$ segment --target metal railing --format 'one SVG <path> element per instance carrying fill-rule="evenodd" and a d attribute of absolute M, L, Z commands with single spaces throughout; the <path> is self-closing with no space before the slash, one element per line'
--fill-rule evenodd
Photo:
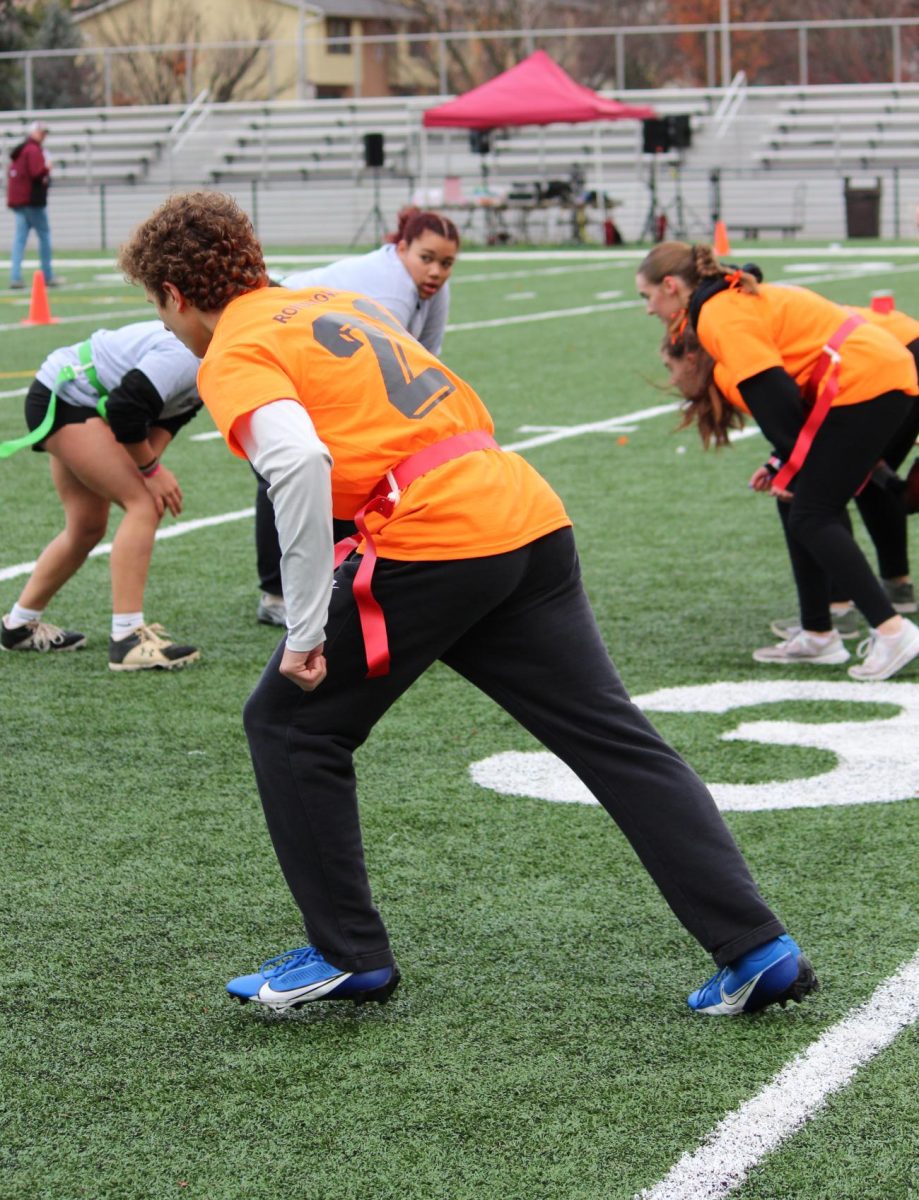
<path fill-rule="evenodd" d="M 316 83 L 308 78 L 308 64 L 314 50 L 348 49 L 335 60 L 351 62 L 351 77 L 344 83 L 355 97 L 367 94 L 362 68 L 365 49 L 377 47 L 403 51 L 403 62 L 415 63 L 418 72 L 412 86 L 420 94 L 449 94 L 449 53 L 471 43 L 517 43 L 527 54 L 536 48 L 607 39 L 609 48 L 607 76 L 600 85 L 621 91 L 640 84 L 632 80 L 632 67 L 649 39 L 668 48 L 664 59 L 674 71 L 685 72 L 689 61 L 687 47 L 695 51 L 703 77 L 692 81 L 698 86 L 727 88 L 738 73 L 744 71 L 755 85 L 757 76 L 746 58 L 745 45 L 772 35 L 785 37 L 794 51 L 775 56 L 786 77 L 776 79 L 774 64 L 768 84 L 806 86 L 813 81 L 813 64 L 823 61 L 826 36 L 848 31 L 872 37 L 884 61 L 876 69 L 877 79 L 851 78 L 852 83 L 894 84 L 919 81 L 919 13 L 914 17 L 781 21 L 613 26 L 435 33 L 399 33 L 332 38 L 321 38 L 312 23 L 304 23 L 295 42 L 276 40 L 163 43 L 152 45 L 107 46 L 0 53 L 0 71 L 20 75 L 22 109 L 35 109 L 36 72 L 43 63 L 68 61 L 92 71 L 98 95 L 88 102 L 108 106 L 123 99 L 114 95 L 115 66 L 139 55 L 162 56 L 174 73 L 178 91 L 173 100 L 190 104 L 205 85 L 208 56 L 257 49 L 264 54 L 259 84 L 239 98 L 273 100 L 293 86 L 299 99 L 315 96 Z M 284 79 L 277 63 L 293 54 L 296 60 L 296 78 Z M 686 79 L 660 78 L 657 86 L 671 86 Z M 845 61 L 833 65 L 837 75 L 848 67 Z M 864 60 L 856 64 L 863 73 Z"/>

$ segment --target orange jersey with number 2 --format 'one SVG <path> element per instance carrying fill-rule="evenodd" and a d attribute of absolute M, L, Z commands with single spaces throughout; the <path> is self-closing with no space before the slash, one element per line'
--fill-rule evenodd
<path fill-rule="evenodd" d="M 244 456 L 233 427 L 244 414 L 280 399 L 298 400 L 309 414 L 318 435 L 333 456 L 332 493 L 334 516 L 350 520 L 389 469 L 425 446 L 477 428 L 493 433 L 492 418 L 474 390 L 420 345 L 387 310 L 367 297 L 315 287 L 298 292 L 266 287 L 234 299 L 222 313 L 199 371 L 198 390 L 233 453 Z M 495 450 L 480 450 L 451 461 L 411 483 L 388 520 L 372 513 L 366 521 L 380 556 L 403 560 L 442 560 L 485 556 L 513 550 L 570 523 L 562 503 L 546 481 L 518 454 Z"/>

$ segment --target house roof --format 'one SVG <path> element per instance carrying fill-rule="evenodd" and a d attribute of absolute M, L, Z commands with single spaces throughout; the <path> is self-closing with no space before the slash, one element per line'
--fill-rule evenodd
<path fill-rule="evenodd" d="M 311 15 L 319 17 L 325 16 L 344 17 L 362 20 L 418 20 L 418 14 L 402 5 L 384 0 L 308 0 L 302 7 Z M 131 0 L 99 0 L 72 12 L 72 19 L 77 23 L 87 18 L 97 16 L 120 8 Z M 295 11 L 301 11 L 300 0 L 262 0 L 267 4 L 277 4 Z"/>

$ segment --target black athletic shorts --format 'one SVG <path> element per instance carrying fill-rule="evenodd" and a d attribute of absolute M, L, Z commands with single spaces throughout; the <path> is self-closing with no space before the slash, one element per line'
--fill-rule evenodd
<path fill-rule="evenodd" d="M 31 385 L 25 399 L 25 419 L 29 431 L 33 431 L 40 426 L 46 415 L 52 391 L 36 378 Z M 94 408 L 68 404 L 58 397 L 55 406 L 55 417 L 51 428 L 46 436 L 50 435 L 66 425 L 83 423 L 91 419 L 101 419 Z M 31 446 L 34 451 L 44 451 L 44 445 L 42 441 Z"/>
<path fill-rule="evenodd" d="M 51 390 L 36 378 L 30 387 L 25 400 L 25 418 L 28 429 L 32 431 L 38 428 L 46 415 L 51 394 Z M 68 404 L 59 395 L 56 400 L 54 421 L 46 437 L 66 425 L 83 423 L 92 419 L 101 419 L 96 409 L 92 407 Z M 200 405 L 189 411 L 174 417 L 153 421 L 150 425 L 165 428 L 174 438 L 180 428 L 195 416 Z M 32 446 L 33 450 L 41 452 L 45 450 L 43 442 Z"/>

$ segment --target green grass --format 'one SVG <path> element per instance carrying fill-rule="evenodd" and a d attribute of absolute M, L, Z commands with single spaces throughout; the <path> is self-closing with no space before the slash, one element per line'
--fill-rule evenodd
<path fill-rule="evenodd" d="M 1 1160 L 3 1200 L 325 1197 L 429 1200 L 624 1200 L 663 1177 L 674 1162 L 916 952 L 915 862 L 919 801 L 726 815 L 766 895 L 811 953 L 825 988 L 801 1007 L 740 1021 L 705 1021 L 688 1013 L 684 995 L 709 972 L 706 958 L 675 922 L 623 839 L 601 809 L 498 796 L 471 783 L 468 765 L 495 752 L 539 748 L 508 717 L 444 668 L 434 668 L 387 716 L 359 756 L 363 824 L 372 879 L 405 979 L 387 1008 L 319 1006 L 282 1018 L 236 1007 L 223 996 L 224 981 L 303 938 L 264 829 L 242 735 L 240 710 L 276 640 L 257 623 L 252 522 L 245 519 L 159 543 L 144 610 L 203 651 L 201 663 L 175 676 L 118 677 L 105 670 L 109 611 L 106 558 L 92 559 L 54 602 L 48 617 L 90 634 L 87 650 L 61 658 L 2 655 L 3 736 L 0 781 L 4 817 Z M 587 583 L 611 651 L 632 693 L 724 680 L 800 678 L 791 670 L 754 667 L 749 650 L 768 640 L 768 619 L 794 612 L 793 591 L 773 505 L 745 489 L 764 447 L 757 438 L 708 456 L 665 415 L 627 433 L 592 433 L 526 451 L 562 494 L 574 519 Z M 482 392 L 503 443 L 522 440 L 520 426 L 589 423 L 662 403 L 657 324 L 636 309 L 449 333 L 444 358 Z M 919 1195 L 911 1133 L 919 1123 L 915 1084 L 919 1058 L 914 1028 L 866 1068 L 802 1132 L 757 1167 L 736 1194 L 744 1200 L 881 1200 Z M 806 702 L 709 715 L 659 714 L 654 720 L 709 780 L 742 783 L 813 776 L 833 765 L 828 751 L 719 740 L 742 719 L 863 720 L 886 718 L 892 706 Z M 548 273 L 545 264 L 459 260 L 451 319 L 456 324 L 590 305 L 597 290 L 633 295 L 634 261 L 603 271 Z M 25 389 L 46 351 L 145 306 L 137 294 L 88 266 L 67 268 L 68 287 L 51 294 L 53 314 L 85 322 L 7 332 L 0 346 L 0 390 Z M 30 561 L 60 525 L 44 458 L 26 451 L 1 465 L 3 567 Z M 192 520 L 252 505 L 252 475 L 218 443 L 189 440 L 212 425 L 201 415 L 169 451 Z M 882 271 L 815 284 L 838 301 L 861 302 L 891 279 Z M 919 314 L 919 266 L 891 278 L 900 307 Z M 20 398 L 0 398 L 0 439 L 22 433 Z M 0 323 L 15 324 L 29 300 L 0 293 Z M 2 611 L 17 597 L 22 579 L 0 581 Z M 768 276 L 782 278 L 782 260 L 767 259 Z M 500 280 L 509 269 L 530 271 L 527 279 Z M 814 677 L 845 679 L 839 667 Z"/>

